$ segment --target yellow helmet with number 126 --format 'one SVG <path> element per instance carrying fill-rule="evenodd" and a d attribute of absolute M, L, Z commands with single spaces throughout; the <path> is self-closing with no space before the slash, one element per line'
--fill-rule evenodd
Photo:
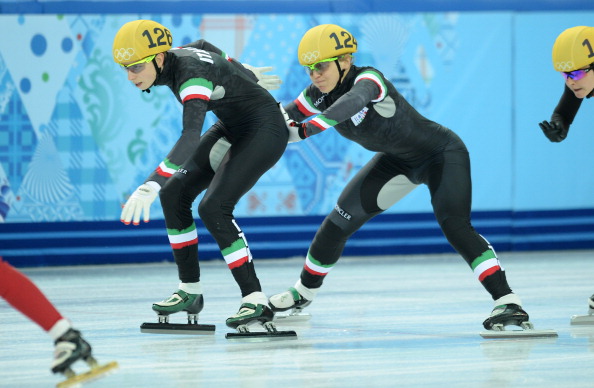
<path fill-rule="evenodd" d="M 587 67 L 594 62 L 594 27 L 581 26 L 577 26 L 565 30 L 558 36 L 553 46 L 552 57 L 554 69 L 561 72 L 569 72 Z"/>
<path fill-rule="evenodd" d="M 149 56 L 167 51 L 172 48 L 172 36 L 169 30 L 162 25 L 154 21 L 148 20 L 136 20 L 123 25 L 116 34 L 113 44 L 113 57 L 115 62 L 121 65 L 125 65 L 139 61 Z"/>
<path fill-rule="evenodd" d="M 338 57 L 343 54 L 354 53 L 357 51 L 357 40 L 347 30 L 337 25 L 331 24 L 323 24 L 312 28 L 305 33 L 300 42 L 298 49 L 298 59 L 300 64 L 305 66 L 314 64 L 322 60 Z"/>

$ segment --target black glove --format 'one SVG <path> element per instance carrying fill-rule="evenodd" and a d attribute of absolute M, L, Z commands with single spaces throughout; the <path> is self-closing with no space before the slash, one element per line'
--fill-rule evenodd
<path fill-rule="evenodd" d="M 301 123 L 293 121 L 288 124 L 288 126 L 289 126 L 297 129 L 296 133 L 301 140 L 303 140 L 307 138 L 308 137 L 306 132 L 307 124 L 308 123 Z"/>
<path fill-rule="evenodd" d="M 562 121 L 558 120 L 554 120 L 549 122 L 545 121 L 539 123 L 539 125 L 546 137 L 552 142 L 560 142 L 564 140 L 567 136 L 568 131 L 569 127 L 565 125 Z"/>
<path fill-rule="evenodd" d="M 308 137 L 306 132 L 307 124 L 308 123 L 300 123 L 298 126 L 298 134 L 301 139 L 305 139 Z"/>

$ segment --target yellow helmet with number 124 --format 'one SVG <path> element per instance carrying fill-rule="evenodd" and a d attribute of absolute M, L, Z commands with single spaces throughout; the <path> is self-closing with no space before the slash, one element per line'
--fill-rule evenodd
<path fill-rule="evenodd" d="M 167 51 L 172 48 L 172 36 L 169 30 L 159 23 L 149 20 L 136 20 L 123 25 L 116 34 L 113 44 L 113 57 L 115 62 L 121 65 L 127 65 L 141 60 L 152 55 Z"/>
<path fill-rule="evenodd" d="M 554 69 L 561 72 L 569 72 L 587 67 L 594 62 L 594 27 L 581 26 L 577 26 L 565 30 L 558 36 L 553 46 L 552 57 Z"/>
<path fill-rule="evenodd" d="M 357 50 L 357 41 L 347 30 L 337 25 L 331 24 L 323 24 L 312 28 L 305 33 L 300 42 L 298 49 L 298 59 L 300 64 L 304 66 L 311 65 L 320 61 L 341 56 L 350 53 L 355 53 Z"/>

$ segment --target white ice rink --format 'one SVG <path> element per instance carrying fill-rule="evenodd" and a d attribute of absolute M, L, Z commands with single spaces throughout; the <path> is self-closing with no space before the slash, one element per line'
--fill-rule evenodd
<path fill-rule="evenodd" d="M 239 308 L 239 290 L 222 260 L 201 263 L 206 305 L 199 322 L 217 325 L 215 334 L 208 336 L 145 334 L 138 328 L 142 322 L 156 322 L 150 303 L 163 299 L 177 288 L 177 271 L 174 264 L 124 265 L 23 269 L 26 273 L 83 334 L 93 347 L 96 358 L 101 362 L 116 360 L 121 365 L 116 373 L 84 386 L 117 388 L 186 387 L 248 388 L 255 387 L 329 387 L 485 387 L 594 387 L 594 326 L 570 326 L 570 316 L 587 312 L 587 298 L 594 293 L 594 252 L 587 251 L 499 254 L 511 287 L 522 299 L 536 329 L 556 329 L 559 338 L 508 340 L 486 340 L 479 336 L 483 321 L 492 310 L 492 301 L 462 259 L 455 255 L 376 257 L 345 257 L 331 272 L 313 304 L 307 310 L 313 315 L 309 323 L 282 327 L 297 331 L 298 340 L 241 343 L 225 340 L 225 319 Z M 49 372 L 53 344 L 46 333 L 0 299 L 0 387 L 51 387 L 63 379 Z M 304 260 L 300 258 L 287 260 L 256 260 L 256 270 L 267 295 L 285 290 L 297 280 Z M 172 322 L 183 322 L 186 317 L 173 315 Z"/>

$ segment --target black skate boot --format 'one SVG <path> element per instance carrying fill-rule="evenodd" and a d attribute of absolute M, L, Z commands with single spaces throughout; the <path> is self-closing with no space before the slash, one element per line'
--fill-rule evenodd
<path fill-rule="evenodd" d="M 69 374 L 72 373 L 70 368 L 72 364 L 81 359 L 87 362 L 93 362 L 91 355 L 91 345 L 83 339 L 80 332 L 70 328 L 68 331 L 55 341 L 54 359 L 50 370 L 54 373 L 61 373 L 70 377 Z"/>
<path fill-rule="evenodd" d="M 489 317 L 482 323 L 486 330 L 493 330 L 510 325 L 521 326 L 525 323 L 529 323 L 529 316 L 518 304 L 509 304 L 505 305 L 500 305 L 495 307 Z"/>
<path fill-rule="evenodd" d="M 594 295 L 592 295 L 589 299 L 589 305 L 588 314 L 590 315 L 594 315 Z"/>

